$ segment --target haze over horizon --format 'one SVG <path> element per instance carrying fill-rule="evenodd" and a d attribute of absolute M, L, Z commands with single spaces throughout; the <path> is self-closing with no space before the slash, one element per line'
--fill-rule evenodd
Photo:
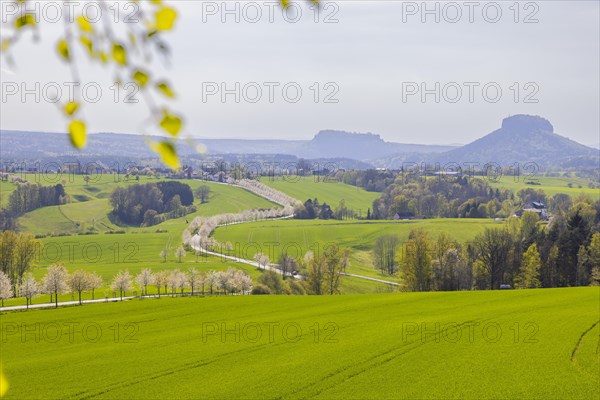
<path fill-rule="evenodd" d="M 198 138 L 310 140 L 318 131 L 330 129 L 354 132 L 372 132 L 391 142 L 433 144 L 468 143 L 499 128 L 503 118 L 517 114 L 539 115 L 551 121 L 557 133 L 589 146 L 599 143 L 600 122 L 598 118 L 600 54 L 599 2 L 536 2 L 538 9 L 521 9 L 516 24 L 509 4 L 502 3 L 502 17 L 496 24 L 485 21 L 480 8 L 475 10 L 473 24 L 468 21 L 467 8 L 457 23 L 448 22 L 452 10 L 442 11 L 440 22 L 418 11 L 403 9 L 401 2 L 326 2 L 316 24 L 309 4 L 299 1 L 302 16 L 297 23 L 287 22 L 277 10 L 271 23 L 267 7 L 262 8 L 262 18 L 256 23 L 249 21 L 254 14 L 240 2 L 239 11 L 229 15 L 219 8 L 221 3 L 174 1 L 179 13 L 178 27 L 167 39 L 172 51 L 171 68 L 162 68 L 158 59 L 154 62 L 162 76 L 168 77 L 179 97 L 174 107 L 186 117 L 185 134 Z M 113 71 L 88 63 L 80 57 L 81 82 L 97 82 L 104 92 L 98 103 L 85 105 L 83 110 L 90 132 L 141 133 L 157 134 L 158 130 L 149 130 L 143 125 L 149 110 L 142 100 L 136 105 L 113 101 Z M 56 58 L 54 43 L 62 32 L 62 24 L 43 23 L 40 43 L 33 43 L 28 33 L 13 51 L 18 69 L 11 71 L 3 62 L 0 77 L 1 84 L 14 83 L 32 88 L 36 82 L 70 82 L 69 68 Z M 30 98 L 22 102 L 18 94 L 2 100 L 0 129 L 66 132 L 66 123 L 54 104 L 42 100 L 38 104 Z M 231 90 L 237 81 L 242 85 L 256 83 L 263 91 L 262 100 L 252 104 L 243 94 L 239 104 L 230 93 L 223 103 L 220 95 L 207 92 L 222 84 Z M 449 89 L 438 103 L 430 93 L 423 104 L 419 93 L 403 98 L 407 90 L 424 85 L 429 91 L 437 82 Z M 294 104 L 283 99 L 279 87 L 295 82 L 302 90 L 302 97 Z M 503 89 L 499 102 L 489 102 L 481 96 L 480 88 L 490 82 Z M 263 82 L 277 82 L 273 104 L 266 100 L 267 90 Z M 468 89 L 464 82 L 478 83 L 473 103 L 467 101 Z M 456 87 L 456 82 L 463 92 L 463 98 L 455 103 L 448 101 Z M 527 16 L 537 19 L 537 23 L 523 23 Z M 338 103 L 324 103 L 326 94 Z M 524 103 L 527 94 L 538 103 Z M 520 100 L 514 101 L 516 81 Z M 318 88 L 319 100 L 316 104 L 313 97 Z M 45 69 L 40 70 L 39 63 L 43 60 Z"/>

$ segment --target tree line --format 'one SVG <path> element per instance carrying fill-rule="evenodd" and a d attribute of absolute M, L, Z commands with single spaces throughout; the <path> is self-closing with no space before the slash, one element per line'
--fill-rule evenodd
<path fill-rule="evenodd" d="M 410 232 L 408 240 L 401 249 L 397 236 L 384 235 L 376 241 L 373 251 L 374 264 L 383 274 L 399 274 L 404 289 L 414 291 L 489 289 L 498 289 L 506 285 L 518 288 L 555 287 L 600 285 L 600 209 L 597 203 L 588 202 L 576 203 L 565 212 L 556 214 L 548 225 L 541 223 L 537 214 L 532 212 L 524 212 L 521 218 L 511 217 L 503 227 L 486 228 L 469 243 L 463 244 L 454 241 L 446 232 L 433 239 L 424 229 L 415 229 Z"/>
<path fill-rule="evenodd" d="M 158 271 L 154 274 L 150 268 L 145 268 L 136 276 L 131 275 L 127 270 L 120 270 L 109 283 L 110 288 L 122 299 L 135 288 L 134 284 L 138 285 L 142 295 L 150 295 L 148 287 L 154 287 L 159 298 L 163 295 L 169 295 L 173 296 L 187 294 L 186 290 L 191 290 L 191 295 L 236 294 L 250 294 L 252 289 L 252 279 L 246 272 L 232 268 L 225 271 L 217 271 L 211 270 L 203 274 L 193 267 L 184 272 L 178 269 Z M 18 291 L 13 291 L 13 280 L 4 272 L 0 270 L 0 298 L 4 307 L 4 300 L 14 297 L 25 297 L 27 309 L 35 297 L 44 294 L 50 295 L 50 303 L 55 302 L 55 307 L 59 306 L 58 296 L 70 293 L 77 294 L 79 305 L 83 304 L 82 293 L 91 291 L 92 299 L 95 299 L 95 290 L 103 288 L 105 284 L 101 276 L 93 272 L 79 270 L 69 273 L 63 264 L 54 264 L 49 266 L 45 275 L 40 281 L 36 280 L 31 272 L 27 272 L 18 285 Z"/>
<path fill-rule="evenodd" d="M 177 218 L 195 211 L 193 204 L 194 196 L 189 185 L 174 181 L 166 181 L 139 185 L 131 185 L 127 187 L 118 187 L 112 192 L 110 201 L 113 208 L 112 214 L 125 224 L 151 226 L 172 218 Z"/>
<path fill-rule="evenodd" d="M 16 216 L 18 216 L 30 211 L 43 207 L 63 204 L 67 202 L 67 196 L 64 188 L 62 184 L 58 184 L 53 186 L 44 186 L 39 183 L 33 184 L 28 182 L 17 185 L 14 191 L 9 195 L 8 210 Z"/>
<path fill-rule="evenodd" d="M 280 273 L 268 269 L 271 265 L 269 257 L 262 253 L 257 253 L 254 257 L 258 268 L 263 270 L 263 273 L 258 280 L 265 288 L 257 285 L 257 294 L 291 294 L 302 295 L 306 294 L 315 295 L 332 295 L 340 293 L 340 284 L 349 263 L 349 249 L 344 249 L 332 243 L 326 247 L 322 254 L 316 254 L 310 250 L 302 257 L 294 258 L 285 253 L 280 255 L 278 264 L 274 265 Z"/>

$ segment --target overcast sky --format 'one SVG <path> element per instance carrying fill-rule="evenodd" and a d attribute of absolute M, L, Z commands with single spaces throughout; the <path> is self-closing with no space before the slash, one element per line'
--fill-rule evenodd
<path fill-rule="evenodd" d="M 522 2 L 516 8 L 513 1 L 475 2 L 472 9 L 462 1 L 454 4 L 427 2 L 428 9 L 440 11 L 424 15 L 421 2 L 379 1 L 325 2 L 319 16 L 305 1 L 289 11 L 287 19 L 267 2 L 226 2 L 231 14 L 226 14 L 222 2 L 170 1 L 180 14 L 176 31 L 165 36 L 173 51 L 170 66 L 156 59 L 152 67 L 159 75 L 168 77 L 179 96 L 174 106 L 186 116 L 186 135 L 202 138 L 259 138 L 310 139 L 318 130 L 329 129 L 378 133 L 387 141 L 440 144 L 467 143 L 498 128 L 503 118 L 520 113 L 542 115 L 552 122 L 557 132 L 587 145 L 599 143 L 600 10 L 598 1 L 550 1 Z M 39 81 L 42 88 L 50 82 L 64 83 L 71 80 L 67 66 L 58 60 L 54 48 L 63 24 L 42 22 L 42 40 L 34 44 L 27 34 L 13 51 L 18 66 L 15 70 L 2 63 L 1 129 L 64 131 L 66 123 L 54 104 L 28 96 L 23 103 L 20 94 L 6 96 L 6 88 L 13 83 L 31 88 Z M 142 133 L 148 109 L 142 102 L 134 105 L 115 100 L 110 87 L 115 75 L 109 69 L 87 64 L 79 56 L 82 82 L 97 82 L 103 91 L 100 101 L 82 108 L 91 132 Z M 232 92 L 221 99 L 222 83 Z M 239 103 L 235 103 L 236 82 L 239 82 Z M 423 88 L 430 90 L 423 100 L 421 94 Z M 257 102 L 257 89 L 263 93 Z M 273 102 L 268 98 L 272 87 Z"/>

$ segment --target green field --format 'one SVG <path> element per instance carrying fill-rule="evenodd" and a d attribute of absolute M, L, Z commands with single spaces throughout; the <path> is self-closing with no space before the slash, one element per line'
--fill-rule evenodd
<path fill-rule="evenodd" d="M 174 229 L 166 232 L 83 235 L 40 238 L 40 245 L 36 252 L 33 271 L 34 276 L 39 282 L 46 273 L 49 266 L 55 263 L 63 263 L 70 272 L 80 269 L 97 273 L 103 277 L 106 287 L 95 291 L 95 298 L 113 297 L 113 291 L 109 288 L 111 280 L 119 270 L 127 269 L 132 275 L 137 275 L 143 268 L 150 268 L 154 271 L 178 269 L 185 271 L 192 267 L 204 273 L 210 270 L 222 271 L 232 267 L 246 271 L 256 281 L 262 273 L 256 266 L 235 262 L 218 256 L 202 256 L 198 257 L 190 252 L 179 263 L 174 251 L 181 243 L 182 230 Z M 390 289 L 388 285 L 350 277 L 342 279 L 341 293 L 369 293 L 386 292 Z M 25 305 L 25 297 L 5 300 L 5 306 Z M 49 295 L 42 295 L 34 298 L 33 303 L 49 302 Z M 59 295 L 59 301 L 71 301 L 76 294 Z M 163 248 L 169 248 L 167 262 L 163 262 L 160 253 Z M 92 299 L 92 291 L 83 293 L 83 300 Z M 128 295 L 135 291 L 139 294 L 141 288 L 135 287 Z M 152 286 L 148 292 L 152 294 L 158 292 Z"/>
<path fill-rule="evenodd" d="M 174 298 L 150 299 L 58 309 L 8 313 L 2 316 L 2 368 L 10 385 L 6 399 L 49 398 L 250 398 L 321 398 L 325 399 L 454 398 L 491 399 L 506 398 L 565 398 L 597 399 L 600 385 L 598 347 L 600 324 L 588 331 L 600 318 L 598 287 L 536 290 L 438 293 L 405 293 L 353 296 L 233 296 L 214 298 Z"/>
<path fill-rule="evenodd" d="M 489 219 L 427 219 L 410 221 L 348 221 L 326 220 L 288 220 L 266 221 L 221 227 L 216 230 L 214 236 L 220 242 L 231 241 L 240 257 L 250 259 L 258 252 L 264 252 L 276 263 L 283 250 L 293 257 L 302 256 L 309 250 L 316 252 L 323 249 L 327 244 L 334 243 L 351 249 L 351 264 L 347 272 L 381 278 L 380 273 L 374 269 L 371 252 L 376 239 L 382 235 L 391 234 L 396 235 L 401 242 L 406 242 L 411 229 L 424 228 L 433 240 L 442 232 L 449 234 L 453 239 L 462 243 L 470 240 L 486 227 L 497 226 L 504 223 Z"/>
<path fill-rule="evenodd" d="M 149 233 L 107 234 L 55 237 L 48 237 L 40 240 L 40 247 L 36 253 L 35 264 L 33 271 L 34 277 L 40 281 L 46 273 L 48 266 L 54 263 L 63 263 L 70 272 L 80 269 L 97 273 L 102 276 L 105 283 L 105 287 L 95 292 L 95 297 L 113 296 L 113 291 L 109 288 L 110 282 L 119 270 L 127 269 L 135 277 L 143 268 L 151 268 L 154 273 L 163 270 L 171 270 L 176 268 L 185 271 L 192 267 L 201 272 L 206 272 L 210 270 L 221 271 L 233 267 L 244 270 L 256 280 L 261 273 L 256 267 L 242 263 L 238 263 L 214 256 L 205 256 L 197 257 L 189 251 L 180 264 L 175 256 L 175 250 L 181 243 L 181 231 L 163 233 Z M 24 297 L 10 299 L 5 301 L 5 306 L 22 305 L 26 304 Z M 33 303 L 40 303 L 49 302 L 49 296 L 42 295 L 34 298 Z M 160 251 L 165 247 L 169 248 L 166 264 L 159 255 Z M 59 301 L 71 301 L 73 297 L 72 293 L 59 296 Z M 84 292 L 83 300 L 92 299 L 92 292 Z M 156 293 L 156 288 L 150 287 L 149 294 Z M 127 295 L 132 295 L 134 290 L 139 293 L 141 288 L 137 287 Z"/>
<path fill-rule="evenodd" d="M 327 181 L 323 181 L 324 177 L 302 177 L 294 176 L 292 177 L 263 177 L 260 182 L 265 184 L 289 195 L 303 202 L 303 203 L 308 199 L 318 198 L 320 204 L 325 203 L 330 205 L 332 209 L 336 208 L 342 198 L 345 200 L 347 209 L 353 209 L 357 215 L 364 217 L 366 216 L 368 208 L 372 208 L 372 204 L 375 199 L 379 198 L 380 194 L 373 192 L 368 192 L 358 187 L 338 182 Z"/>
<path fill-rule="evenodd" d="M 86 185 L 81 176 L 77 175 L 72 177 L 74 181 L 65 183 L 66 192 L 71 196 L 72 202 L 64 205 L 41 208 L 25 214 L 18 219 L 19 229 L 37 235 L 47 235 L 52 234 L 86 232 L 91 229 L 97 232 L 104 232 L 118 230 L 125 230 L 129 232 L 152 231 L 159 229 L 176 229 L 182 232 L 187 226 L 187 222 L 197 216 L 209 216 L 224 213 L 233 213 L 256 208 L 270 208 L 276 205 L 241 188 L 197 180 L 180 180 L 180 182 L 187 184 L 194 190 L 201 185 L 208 185 L 211 189 L 211 194 L 207 203 L 201 204 L 199 199 L 195 199 L 194 204 L 197 208 L 196 212 L 180 218 L 169 220 L 150 228 L 124 227 L 118 226 L 111 222 L 108 215 L 111 211 L 109 200 L 111 192 L 119 185 L 127 185 L 139 183 L 156 182 L 156 179 L 143 178 L 139 182 L 132 179 L 125 181 L 115 182 L 115 178 L 110 175 L 103 176 L 99 182 Z"/>
<path fill-rule="evenodd" d="M 486 180 L 493 188 L 506 188 L 516 193 L 520 190 L 529 188 L 534 189 L 542 189 L 547 196 L 552 196 L 558 193 L 564 193 L 574 197 L 581 195 L 589 196 L 595 199 L 600 199 L 600 189 L 596 188 L 589 188 L 590 181 L 582 178 L 557 177 L 548 177 L 504 176 L 497 180 Z M 540 185 L 532 185 L 525 182 L 538 182 Z M 567 186 L 571 184 L 572 187 Z"/>

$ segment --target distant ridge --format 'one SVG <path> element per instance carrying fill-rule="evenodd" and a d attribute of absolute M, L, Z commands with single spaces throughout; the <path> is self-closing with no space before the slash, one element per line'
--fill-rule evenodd
<path fill-rule="evenodd" d="M 552 125 L 548 120 L 539 116 L 524 115 L 520 114 L 505 118 L 502 122 L 500 129 L 492 132 L 473 142 L 461 147 L 435 156 L 435 160 L 441 162 L 474 162 L 485 163 L 494 162 L 504 165 L 510 165 L 516 163 L 534 162 L 540 165 L 552 165 L 563 166 L 576 165 L 580 162 L 594 166 L 594 159 L 597 167 L 600 153 L 597 149 L 585 146 L 563 136 L 556 134 Z"/>
<path fill-rule="evenodd" d="M 495 163 L 505 166 L 510 166 L 516 163 L 522 165 L 529 162 L 535 163 L 541 167 L 547 166 L 564 167 L 600 167 L 600 151 L 576 142 L 566 137 L 554 133 L 554 127 L 547 119 L 537 116 L 520 114 L 505 118 L 502 122 L 500 128 L 466 145 L 444 152 L 422 156 L 418 154 L 396 154 L 380 159 L 372 161 L 373 165 L 390 168 L 400 168 L 404 162 L 423 162 L 444 164 L 453 163 L 461 164 L 468 163 L 477 163 L 481 166 L 487 163 Z"/>
<path fill-rule="evenodd" d="M 356 133 L 334 130 L 319 131 L 311 140 L 194 139 L 190 141 L 183 141 L 177 145 L 179 156 L 199 158 L 195 144 L 203 144 L 209 156 L 242 159 L 244 155 L 256 155 L 255 159 L 279 159 L 284 160 L 288 157 L 327 160 L 344 160 L 344 165 L 360 168 L 379 167 L 400 168 L 404 162 L 455 163 L 496 163 L 506 166 L 518 163 L 534 162 L 541 166 L 572 167 L 598 167 L 600 162 L 600 150 L 583 145 L 555 133 L 552 124 L 544 117 L 519 114 L 505 118 L 498 129 L 464 146 L 409 144 L 386 142 L 376 133 Z M 98 133 L 89 135 L 87 148 L 80 152 L 73 149 L 70 145 L 67 134 L 3 130 L 0 134 L 0 155 L 3 160 L 19 160 L 46 159 L 56 157 L 109 159 L 114 158 L 137 160 L 142 159 L 157 159 L 156 155 L 149 149 L 146 142 L 159 138 L 132 134 Z"/>

